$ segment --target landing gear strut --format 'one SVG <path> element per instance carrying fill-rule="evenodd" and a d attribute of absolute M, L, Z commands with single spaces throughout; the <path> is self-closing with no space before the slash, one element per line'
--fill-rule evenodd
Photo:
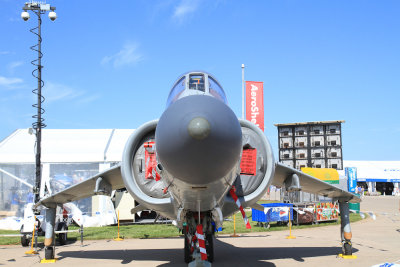
<path fill-rule="evenodd" d="M 357 257 L 352 255 L 352 245 L 351 241 L 352 235 L 350 224 L 349 213 L 349 203 L 344 201 L 339 201 L 339 207 L 341 219 L 341 230 L 342 250 L 342 254 L 338 255 L 344 258 L 355 258 Z"/>
<path fill-rule="evenodd" d="M 202 224 L 199 225 L 195 222 L 199 222 L 198 215 L 194 213 L 190 213 L 186 214 L 186 223 L 183 224 L 182 232 L 184 236 L 184 260 L 187 264 L 199 258 L 202 252 L 205 257 L 204 248 L 206 252 L 208 262 L 213 262 L 214 258 L 214 245 L 213 247 L 214 231 L 210 212 L 205 212 L 200 215 L 201 220 Z M 199 227 L 203 230 L 198 231 Z M 200 240 L 204 239 L 204 243 Z M 205 247 L 201 247 L 205 244 Z"/>

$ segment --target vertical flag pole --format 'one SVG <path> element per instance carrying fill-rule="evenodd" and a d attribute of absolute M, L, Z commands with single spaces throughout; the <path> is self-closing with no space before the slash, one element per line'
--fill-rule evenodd
<path fill-rule="evenodd" d="M 245 91 L 244 87 L 245 89 L 244 80 L 244 71 L 245 65 L 243 64 L 241 65 L 242 71 L 242 118 L 244 121 L 245 117 Z"/>

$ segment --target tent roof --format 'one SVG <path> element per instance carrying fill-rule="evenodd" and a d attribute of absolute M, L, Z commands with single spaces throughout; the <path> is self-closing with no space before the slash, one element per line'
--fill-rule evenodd
<path fill-rule="evenodd" d="M 357 178 L 360 179 L 400 179 L 400 161 L 347 161 L 343 161 L 344 167 L 357 167 Z"/>
<path fill-rule="evenodd" d="M 70 163 L 77 162 L 117 162 L 122 160 L 122 153 L 126 142 L 130 135 L 135 130 L 131 129 L 42 129 L 42 152 L 41 161 L 47 163 L 62 163 L 66 162 Z M 28 129 L 18 129 L 0 143 L 0 163 L 35 163 L 35 146 L 36 136 L 29 133 Z"/>

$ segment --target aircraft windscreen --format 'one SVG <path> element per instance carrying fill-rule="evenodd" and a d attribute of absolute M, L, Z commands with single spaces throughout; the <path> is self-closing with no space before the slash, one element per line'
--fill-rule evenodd
<path fill-rule="evenodd" d="M 200 74 L 193 74 L 189 76 L 189 89 L 203 91 L 201 92 L 205 92 L 205 86 L 204 79 L 204 75 Z"/>
<path fill-rule="evenodd" d="M 182 92 L 184 91 L 185 87 L 185 76 L 179 80 L 171 90 L 167 101 L 167 107 L 172 103 L 176 101 L 179 97 Z"/>
<path fill-rule="evenodd" d="M 208 76 L 209 84 L 209 91 L 211 95 L 218 99 L 227 104 L 227 99 L 225 94 L 222 88 L 217 81 L 216 81 L 210 76 Z"/>

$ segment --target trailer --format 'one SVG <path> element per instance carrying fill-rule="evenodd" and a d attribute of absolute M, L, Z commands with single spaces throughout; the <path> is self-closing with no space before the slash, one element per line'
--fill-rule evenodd
<path fill-rule="evenodd" d="M 252 220 L 257 222 L 257 226 L 269 228 L 271 222 L 277 222 L 278 225 L 283 225 L 288 223 L 293 220 L 293 204 L 287 203 L 269 203 L 265 204 L 260 204 L 264 207 L 264 211 L 257 210 L 252 208 Z M 290 213 L 290 221 L 289 218 L 289 211 Z"/>

